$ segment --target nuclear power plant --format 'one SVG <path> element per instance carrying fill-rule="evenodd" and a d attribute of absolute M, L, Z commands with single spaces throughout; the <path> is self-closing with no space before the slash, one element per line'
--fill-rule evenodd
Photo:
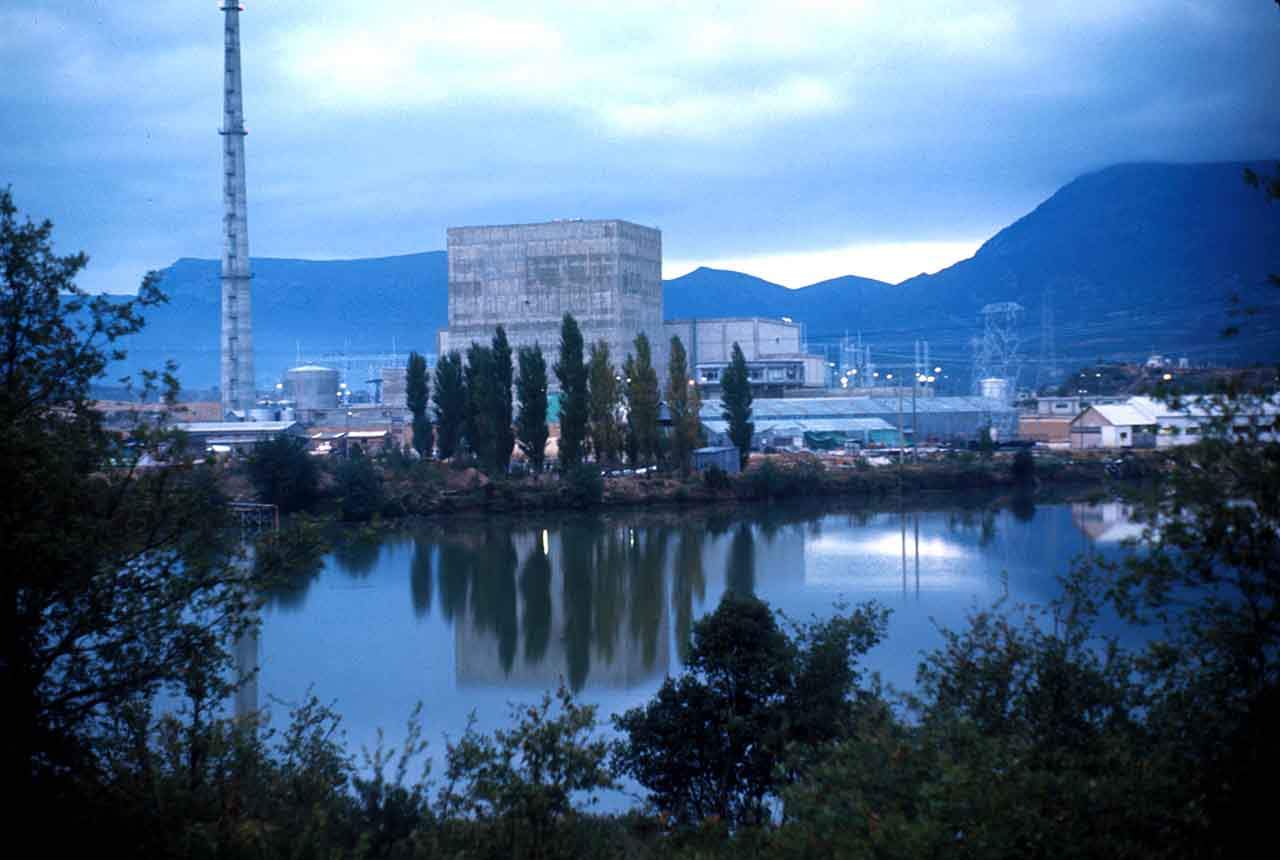
<path fill-rule="evenodd" d="M 438 352 L 463 351 L 474 341 L 487 344 L 501 323 L 514 347 L 539 345 L 547 355 L 549 368 L 554 362 L 564 314 L 571 313 L 580 325 L 585 345 L 603 339 L 609 344 L 613 361 L 619 366 L 641 332 L 649 337 L 661 379 L 665 374 L 662 298 L 662 238 L 659 230 L 617 220 L 571 220 L 519 225 L 458 227 L 447 230 L 448 264 L 448 327 L 438 334 Z"/>
<path fill-rule="evenodd" d="M 246 134 L 243 111 L 239 29 L 239 15 L 243 8 L 237 2 L 225 2 L 220 7 L 225 16 L 224 95 L 223 123 L 220 131 L 223 154 L 223 216 L 224 244 L 221 265 L 221 286 L 220 385 L 223 417 L 233 414 L 240 419 L 247 418 L 256 404 L 256 396 L 251 315 L 251 278 L 247 218 L 244 139 Z"/>

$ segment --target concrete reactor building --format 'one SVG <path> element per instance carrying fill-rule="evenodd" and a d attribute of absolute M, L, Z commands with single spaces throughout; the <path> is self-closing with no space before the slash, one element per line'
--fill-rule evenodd
<path fill-rule="evenodd" d="M 552 370 L 559 345 L 563 315 L 570 312 L 581 326 L 585 348 L 600 338 L 608 342 L 613 363 L 619 367 L 642 331 L 649 337 L 659 378 L 665 380 L 666 354 L 663 325 L 661 232 L 656 229 L 615 220 L 571 220 L 532 224 L 449 228 L 447 235 L 448 263 L 448 328 L 439 331 L 438 346 L 441 356 L 451 350 L 464 351 L 473 341 L 488 345 L 498 324 L 503 325 L 514 348 L 539 344 L 546 356 L 551 388 L 558 387 Z"/>

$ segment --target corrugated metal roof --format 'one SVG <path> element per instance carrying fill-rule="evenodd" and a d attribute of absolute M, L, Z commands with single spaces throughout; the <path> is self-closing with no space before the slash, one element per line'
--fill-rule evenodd
<path fill-rule="evenodd" d="M 283 432 L 297 425 L 297 421 L 247 421 L 243 422 L 202 422 L 178 423 L 174 425 L 176 429 L 191 433 L 242 433 Z"/>
<path fill-rule="evenodd" d="M 845 419 L 884 415 L 901 411 L 905 416 L 913 412 L 912 398 L 905 398 L 900 402 L 897 397 L 832 397 L 817 398 L 755 399 L 752 405 L 753 420 L 787 420 Z M 913 408 L 917 414 L 955 413 L 1015 413 L 1014 407 L 995 399 L 979 397 L 916 397 Z M 723 412 L 722 400 L 712 399 L 703 402 L 700 415 L 704 422 L 720 419 Z"/>
<path fill-rule="evenodd" d="M 795 433 L 814 432 L 867 432 L 896 431 L 895 427 L 882 419 L 870 418 L 819 419 L 799 421 L 789 419 L 776 421 L 766 419 L 754 420 L 756 434 L 765 433 L 791 431 Z M 728 422 L 721 420 L 705 420 L 701 422 L 708 430 L 718 433 L 727 432 Z"/>
<path fill-rule="evenodd" d="M 1155 418 L 1136 408 L 1127 404 L 1100 404 L 1090 408 L 1099 414 L 1113 426 L 1142 426 L 1156 423 Z"/>

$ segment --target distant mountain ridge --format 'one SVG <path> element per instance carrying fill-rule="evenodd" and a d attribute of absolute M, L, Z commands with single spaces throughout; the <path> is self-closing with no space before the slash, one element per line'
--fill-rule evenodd
<path fill-rule="evenodd" d="M 1013 300 L 1023 305 L 1023 352 L 1032 362 L 1038 357 L 1040 322 L 1046 297 L 1051 302 L 1058 356 L 1067 364 L 1105 357 L 1141 358 L 1153 351 L 1204 360 L 1273 360 L 1280 356 L 1280 292 L 1265 285 L 1266 273 L 1280 271 L 1280 210 L 1242 182 L 1243 163 L 1186 165 L 1122 164 L 1077 178 L 983 244 L 974 256 L 935 274 L 916 276 L 897 285 L 855 276 L 840 277 L 794 290 L 742 273 L 703 267 L 664 283 L 665 318 L 732 316 L 788 316 L 804 325 L 812 347 L 832 346 L 845 332 L 861 334 L 877 356 L 910 355 L 913 339 L 929 339 L 932 355 L 954 367 L 967 362 L 983 304 Z M 447 322 L 447 259 L 444 250 L 402 256 L 338 261 L 254 259 L 255 352 L 260 385 L 275 377 L 300 353 L 312 357 L 342 351 L 434 350 L 435 332 Z M 180 259 L 164 271 L 162 283 L 171 303 L 152 312 L 145 332 L 131 339 L 129 362 L 114 370 L 158 366 L 166 357 L 178 360 L 188 387 L 217 384 L 219 263 L 212 260 Z M 1228 315 L 1235 297 L 1258 312 L 1243 319 L 1242 335 L 1224 342 L 1216 334 L 1237 319 Z"/>

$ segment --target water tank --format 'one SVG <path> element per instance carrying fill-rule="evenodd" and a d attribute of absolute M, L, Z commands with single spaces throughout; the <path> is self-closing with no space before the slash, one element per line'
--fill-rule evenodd
<path fill-rule="evenodd" d="M 277 411 L 272 408 L 258 407 L 250 410 L 249 416 L 249 420 L 257 422 L 262 421 L 262 422 L 277 421 Z"/>
<path fill-rule="evenodd" d="M 995 377 L 980 379 L 980 391 L 982 397 L 1007 402 L 1010 388 L 1008 379 Z"/>
<path fill-rule="evenodd" d="M 295 410 L 291 407 L 283 407 L 279 413 L 279 420 L 284 421 L 292 422 L 296 420 L 296 415 Z"/>
<path fill-rule="evenodd" d="M 287 397 L 295 402 L 295 408 L 300 411 L 329 410 L 338 408 L 339 374 L 337 370 L 317 365 L 304 365 L 286 371 L 285 389 Z"/>

